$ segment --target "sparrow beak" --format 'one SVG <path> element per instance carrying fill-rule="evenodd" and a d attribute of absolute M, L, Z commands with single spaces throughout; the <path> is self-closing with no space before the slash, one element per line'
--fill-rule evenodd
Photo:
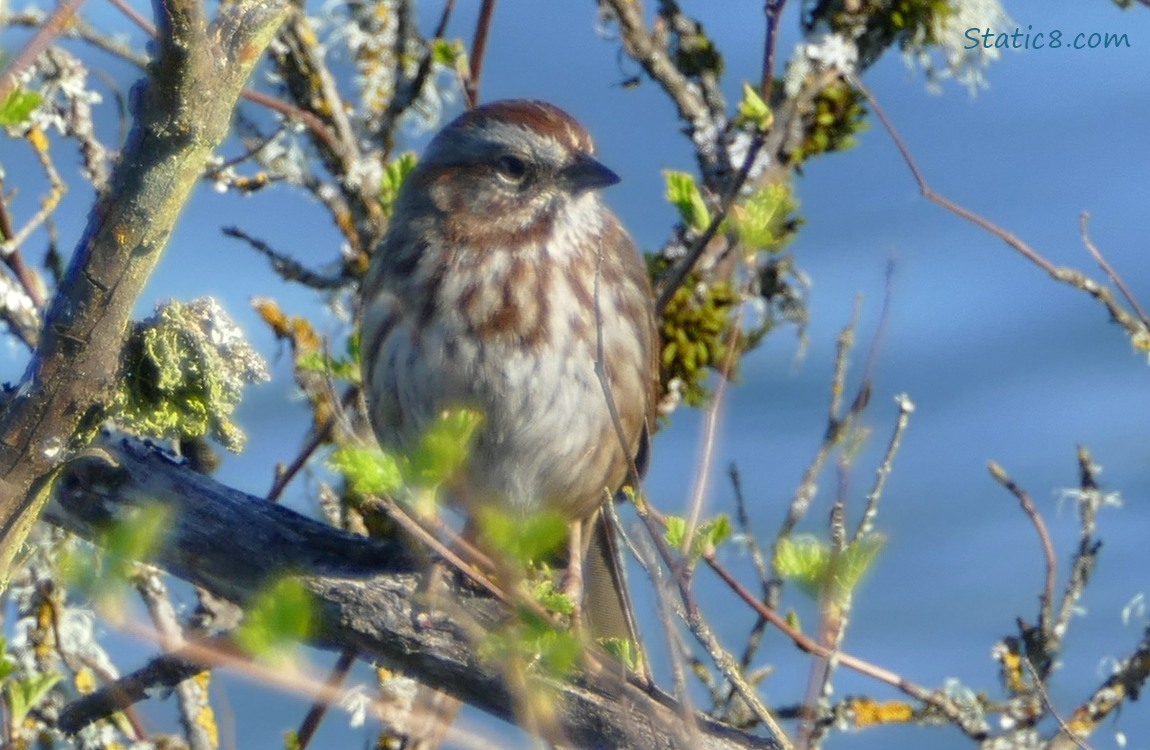
<path fill-rule="evenodd" d="M 576 193 L 603 188 L 619 183 L 620 179 L 617 174 L 586 153 L 579 153 L 571 164 L 563 169 L 563 174 L 571 190 Z"/>

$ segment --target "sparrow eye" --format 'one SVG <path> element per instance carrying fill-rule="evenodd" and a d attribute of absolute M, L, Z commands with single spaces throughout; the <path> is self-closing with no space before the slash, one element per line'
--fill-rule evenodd
<path fill-rule="evenodd" d="M 510 155 L 507 155 L 500 158 L 497 163 L 500 176 L 511 182 L 517 183 L 522 181 L 528 173 L 528 167 L 524 160 L 518 157 Z"/>

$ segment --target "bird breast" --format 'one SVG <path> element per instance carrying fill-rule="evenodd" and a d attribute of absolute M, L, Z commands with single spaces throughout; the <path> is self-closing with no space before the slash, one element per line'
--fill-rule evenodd
<path fill-rule="evenodd" d="M 375 399 L 371 414 L 385 448 L 409 451 L 441 410 L 460 406 L 478 409 L 484 417 L 465 468 L 452 487 L 453 501 L 467 507 L 493 503 L 524 514 L 547 508 L 572 518 L 587 515 L 623 482 L 641 427 L 644 405 L 617 404 L 628 445 L 619 442 L 596 366 L 600 355 L 596 306 L 603 321 L 630 314 L 637 301 L 628 299 L 616 247 L 606 248 L 600 220 L 581 215 L 576 204 L 572 215 L 552 221 L 549 241 L 508 248 L 452 243 L 450 263 L 435 263 L 428 248 L 414 264 L 411 284 L 390 287 L 386 275 L 364 322 L 364 344 L 376 338 L 378 354 L 367 369 Z M 604 327 L 603 352 L 610 393 L 643 393 L 647 351 L 633 338 L 607 334 L 613 327 Z M 598 216 L 590 199 L 586 211 Z M 601 278 L 597 299 L 594 278 Z"/>

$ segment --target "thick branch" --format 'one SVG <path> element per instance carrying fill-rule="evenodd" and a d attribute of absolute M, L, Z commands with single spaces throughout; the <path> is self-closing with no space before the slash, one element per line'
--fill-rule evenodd
<path fill-rule="evenodd" d="M 99 422 L 119 371 L 121 345 L 132 307 L 155 265 L 190 192 L 212 151 L 228 133 L 233 106 L 247 77 L 285 15 L 287 5 L 281 0 L 253 0 L 225 5 L 218 19 L 208 26 L 196 0 L 156 0 L 160 31 L 159 57 L 150 67 L 150 78 L 134 96 L 135 123 L 109 185 L 90 214 L 88 224 L 47 315 L 41 343 L 17 392 L 0 414 L 0 576 L 4 574 L 45 500 L 41 488 L 75 441 Z"/>
<path fill-rule="evenodd" d="M 185 467 L 159 451 L 133 441 L 108 439 L 65 466 L 57 485 L 57 501 L 46 510 L 46 519 L 95 542 L 113 521 L 123 521 L 145 503 L 162 503 L 170 512 L 169 532 L 153 562 L 185 579 L 242 605 L 277 577 L 294 573 L 315 597 L 318 625 L 313 638 L 317 646 L 339 649 L 350 648 L 397 667 L 435 688 L 500 717 L 514 722 L 518 699 L 499 665 L 478 659 L 475 647 L 476 633 L 497 629 L 509 616 L 498 602 L 466 590 L 454 590 L 451 606 L 460 612 L 425 611 L 416 606 L 418 578 L 402 545 L 349 535 L 277 505 L 225 487 Z M 554 695 L 558 727 L 566 745 L 583 748 L 689 748 L 681 715 L 673 700 L 657 690 L 644 690 L 620 680 L 617 674 L 583 675 L 571 683 L 546 680 Z M 695 718 L 706 748 L 778 748 L 772 740 L 743 733 L 701 716 Z"/>

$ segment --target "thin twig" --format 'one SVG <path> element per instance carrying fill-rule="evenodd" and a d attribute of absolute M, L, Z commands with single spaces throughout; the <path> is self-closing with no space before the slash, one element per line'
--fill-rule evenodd
<path fill-rule="evenodd" d="M 728 468 L 734 494 L 736 510 L 736 520 L 742 537 L 741 542 L 747 548 L 762 589 L 764 600 L 767 596 L 770 574 L 762 549 L 754 535 L 741 484 L 741 477 L 734 463 Z M 749 631 L 739 662 L 741 671 L 746 671 L 750 666 L 760 646 L 766 630 L 767 620 L 759 615 Z M 728 710 L 735 693 L 729 690 L 723 705 L 723 710 Z"/>
<path fill-rule="evenodd" d="M 288 465 L 277 472 L 272 486 L 267 493 L 266 499 L 270 502 L 278 502 L 287 486 L 305 465 L 318 448 L 327 442 L 337 421 L 337 417 L 333 415 L 311 432 L 306 443 Z"/>
<path fill-rule="evenodd" d="M 8 265 L 37 310 L 43 310 L 44 300 L 39 281 L 24 261 L 19 246 L 14 246 L 10 252 L 2 253 L 4 262 Z M 14 235 L 11 220 L 3 194 L 3 183 L 0 179 L 0 242 L 6 241 Z"/>
<path fill-rule="evenodd" d="M 764 7 L 767 24 L 767 29 L 764 40 L 764 51 L 759 90 L 764 102 L 770 104 L 772 96 L 774 73 L 776 46 L 781 17 L 788 0 L 766 0 Z"/>
<path fill-rule="evenodd" d="M 697 474 L 685 526 L 680 552 L 686 556 L 690 552 L 706 498 L 711 467 L 713 462 L 720 409 L 725 401 L 726 391 L 740 343 L 743 309 L 740 305 L 731 322 L 729 339 L 726 354 L 719 376 L 719 380 L 704 418 L 702 455 L 698 463 Z"/>
<path fill-rule="evenodd" d="M 234 226 L 228 226 L 221 230 L 225 236 L 245 241 L 254 249 L 266 257 L 270 262 L 273 270 L 285 281 L 294 281 L 309 288 L 321 291 L 337 289 L 348 284 L 348 280 L 341 277 L 329 277 L 311 270 L 295 259 L 274 249 L 267 243 Z"/>
<path fill-rule="evenodd" d="M 858 542 L 872 531 L 874 519 L 877 515 L 877 508 L 887 480 L 893 469 L 893 462 L 901 444 L 902 438 L 909 424 L 910 418 L 916 406 L 907 394 L 900 394 L 895 397 L 899 410 L 892 433 L 883 457 L 875 473 L 875 481 L 867 497 L 863 514 L 852 538 L 852 542 Z"/>
<path fill-rule="evenodd" d="M 242 98 L 277 112 L 289 118 L 297 119 L 301 122 L 324 144 L 333 150 L 339 148 L 339 143 L 335 132 L 315 114 L 269 94 L 251 89 L 246 89 L 241 94 Z"/>
<path fill-rule="evenodd" d="M 468 74 L 464 86 L 464 91 L 468 109 L 474 109 L 479 104 L 479 92 L 487 42 L 492 22 L 494 9 L 496 0 L 483 0 L 477 22 L 468 65 Z"/>
<path fill-rule="evenodd" d="M 1003 467 L 992 460 L 987 467 L 994 479 L 1017 498 L 1023 510 L 1031 521 L 1038 535 L 1045 559 L 1045 582 L 1041 600 L 1040 625 L 1044 638 L 1053 622 L 1053 610 L 1057 571 L 1057 565 L 1054 546 L 1045 523 L 1035 507 L 1029 494 L 1011 479 Z"/>
<path fill-rule="evenodd" d="M 909 150 L 873 94 L 862 83 L 857 77 L 850 76 L 849 80 L 864 96 L 872 110 L 883 125 L 912 174 L 923 197 L 998 238 L 1054 279 L 1087 293 L 1102 304 L 1115 322 L 1119 323 L 1131 336 L 1146 336 L 1145 324 L 1122 307 L 1116 300 L 1112 289 L 1074 269 L 1056 266 L 1012 233 L 974 212 L 961 206 L 933 190 L 927 182 Z"/>
<path fill-rule="evenodd" d="M 109 2 L 131 21 L 150 36 L 155 38 L 156 32 L 156 28 L 151 22 L 140 14 L 124 0 L 109 0 Z"/>
<path fill-rule="evenodd" d="M 896 688 L 907 695 L 937 709 L 970 738 L 982 740 L 986 735 L 985 728 L 968 721 L 962 709 L 942 691 L 933 691 L 918 685 L 893 671 L 876 665 L 842 651 L 835 653 L 839 664 L 878 681 Z M 754 597 L 711 553 L 702 556 L 710 567 L 749 607 L 776 627 L 802 651 L 826 658 L 833 652 L 804 633 L 793 628 L 784 617 Z"/>
<path fill-rule="evenodd" d="M 316 700 L 305 717 L 296 733 L 296 739 L 298 750 L 305 750 L 312 740 L 331 704 L 330 700 Z M 356 659 L 357 652 L 349 649 L 341 652 L 325 683 L 325 688 L 333 693 L 338 693 Z"/>
<path fill-rule="evenodd" d="M 1093 572 L 1102 543 L 1094 538 L 1098 505 L 1103 501 L 1097 481 L 1096 474 L 1097 469 L 1089 451 L 1085 446 L 1078 446 L 1077 459 L 1079 470 L 1079 488 L 1075 494 L 1079 512 L 1080 536 L 1062 598 L 1055 620 L 1049 630 L 1048 638 L 1056 645 L 1063 637 L 1078 607 L 1078 603 Z"/>
<path fill-rule="evenodd" d="M 456 0 L 447 0 L 444 5 L 439 21 L 434 31 L 432 38 L 437 39 L 443 38 L 456 4 Z"/>
<path fill-rule="evenodd" d="M 4 102 L 15 88 L 17 79 L 24 70 L 30 67 L 61 33 L 85 0 L 63 0 L 43 23 L 39 29 L 20 51 L 0 73 L 0 102 Z"/>
<path fill-rule="evenodd" d="M 22 245 L 32 233 L 47 221 L 48 217 L 53 214 L 67 191 L 67 185 L 57 170 L 49 152 L 49 142 L 42 132 L 34 129 L 25 136 L 37 158 L 49 182 L 49 194 L 41 200 L 39 209 L 25 224 L 10 237 L 6 237 L 0 244 L 0 255 L 6 256 Z"/>
<path fill-rule="evenodd" d="M 705 649 L 717 668 L 747 704 L 757 720 L 771 732 L 784 750 L 790 750 L 792 746 L 787 736 L 768 709 L 762 702 L 754 688 L 748 684 L 742 674 L 737 661 L 722 647 L 701 615 L 695 598 L 690 588 L 690 578 L 681 572 L 686 563 L 672 552 L 663 535 L 661 527 L 665 527 L 665 520 L 650 505 L 636 503 L 637 515 L 647 528 L 648 534 L 664 563 L 672 571 L 683 610 L 684 621 L 701 646 Z"/>
<path fill-rule="evenodd" d="M 1080 216 L 1080 228 L 1083 243 L 1094 259 L 1122 294 L 1128 303 L 1138 316 L 1144 326 L 1150 329 L 1150 320 L 1145 312 L 1120 275 L 1116 272 L 1093 242 L 1088 233 L 1088 227 L 1089 213 L 1083 212 Z"/>
<path fill-rule="evenodd" d="M 683 667 L 684 660 L 690 656 L 673 621 L 671 613 L 671 605 L 674 601 L 671 592 L 671 587 L 657 558 L 651 540 L 644 537 L 639 537 L 639 548 L 633 550 L 650 577 L 654 589 L 657 612 L 666 637 L 668 648 L 668 663 L 671 670 L 674 697 L 681 703 L 679 714 L 686 732 L 697 738 L 698 729 L 695 721 L 691 695 L 687 686 L 686 674 Z M 700 743 L 696 741 L 690 744 L 697 747 Z"/>
<path fill-rule="evenodd" d="M 380 502 L 387 515 L 405 532 L 445 561 L 495 598 L 506 604 L 513 604 L 512 595 L 493 581 L 485 572 L 495 569 L 494 563 L 481 551 L 458 535 L 454 535 L 450 540 L 450 546 L 444 543 L 396 502 L 389 498 L 383 498 Z M 445 525 L 439 525 L 438 530 L 442 535 L 450 533 Z M 522 605 L 523 601 L 514 603 Z"/>
<path fill-rule="evenodd" d="M 128 45 L 112 35 L 106 35 L 99 32 L 81 17 L 73 17 L 65 29 L 61 31 L 61 37 L 79 40 L 125 61 L 142 70 L 147 66 L 148 58 L 132 49 Z M 11 13 L 4 18 L 4 26 L 40 29 L 44 20 L 42 14 L 30 11 Z M 115 83 L 108 79 L 109 85 L 114 87 Z M 105 75 L 98 71 L 92 71 L 97 75 Z M 123 141 L 122 136 L 119 141 Z"/>
<path fill-rule="evenodd" d="M 165 651 L 177 651 L 186 641 L 167 587 L 160 572 L 153 568 L 145 568 L 135 576 L 135 587 L 144 602 Z M 213 740 L 205 719 L 212 714 L 206 686 L 189 677 L 175 685 L 181 725 L 190 750 L 215 750 L 216 744 Z"/>
<path fill-rule="evenodd" d="M 828 425 L 836 425 L 842 422 L 842 405 L 845 395 L 847 374 L 849 367 L 849 355 L 854 346 L 856 331 L 861 311 L 862 301 L 861 295 L 856 295 L 850 321 L 840 332 L 836 340 L 836 355 L 834 361 L 831 396 L 828 406 Z"/>
<path fill-rule="evenodd" d="M 1053 717 L 1059 726 L 1061 733 L 1073 741 L 1080 750 L 1093 750 L 1085 741 L 1079 738 L 1076 733 L 1067 723 L 1054 704 L 1043 682 L 1043 678 L 1039 675 L 1038 671 L 1030 659 L 1024 654 L 1020 654 L 1020 660 L 1027 670 L 1030 676 L 1032 684 L 1048 714 Z"/>
<path fill-rule="evenodd" d="M 860 411 L 865 402 L 861 385 L 846 416 L 840 416 L 841 406 L 847 373 L 846 360 L 854 340 L 854 331 L 858 321 L 859 308 L 856 304 L 852 318 L 842 330 L 837 340 L 826 431 L 818 449 L 804 472 L 788 510 L 788 514 L 776 535 L 775 549 L 779 541 L 789 535 L 807 512 L 817 490 L 817 483 L 827 460 L 844 433 L 856 409 Z"/>

